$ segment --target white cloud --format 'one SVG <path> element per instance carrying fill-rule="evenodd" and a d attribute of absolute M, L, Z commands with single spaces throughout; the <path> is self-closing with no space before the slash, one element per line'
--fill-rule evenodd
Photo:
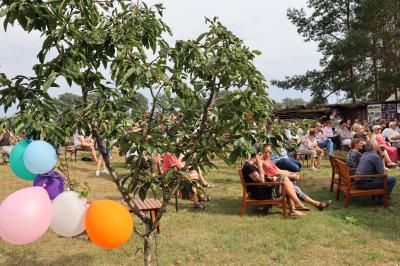
<path fill-rule="evenodd" d="M 317 68 L 320 56 L 315 43 L 305 43 L 286 16 L 286 10 L 290 7 L 306 7 L 306 0 L 251 0 L 247 1 L 239 0 L 166 0 L 162 1 L 152 0 L 146 0 L 147 4 L 163 3 L 166 8 L 164 14 L 166 23 L 170 26 L 174 34 L 172 40 L 194 38 L 199 34 L 207 30 L 203 17 L 219 17 L 222 23 L 244 40 L 245 43 L 253 49 L 262 50 L 262 55 L 257 58 L 256 63 L 268 80 L 275 79 L 281 79 L 287 75 L 300 74 L 310 69 Z M 17 26 L 13 26 L 5 33 L 1 26 L 0 33 L 0 71 L 12 76 L 18 74 L 28 75 L 32 73 L 31 66 L 37 62 L 36 56 L 41 44 L 39 32 L 26 33 Z M 280 100 L 285 97 L 302 97 L 309 101 L 309 93 L 302 93 L 292 90 L 285 91 L 271 86 L 269 92 L 273 99 Z M 65 92 L 70 89 L 61 89 L 54 94 Z"/>

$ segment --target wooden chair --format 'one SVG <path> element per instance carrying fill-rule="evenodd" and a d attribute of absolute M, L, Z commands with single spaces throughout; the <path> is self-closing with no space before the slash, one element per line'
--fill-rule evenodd
<path fill-rule="evenodd" d="M 243 174 L 241 169 L 238 169 L 238 173 L 240 177 L 241 182 L 243 189 L 242 202 L 240 210 L 240 216 L 244 216 L 245 214 L 247 204 L 248 205 L 282 205 L 282 209 L 283 213 L 282 214 L 285 219 L 287 218 L 286 199 L 286 192 L 283 186 L 281 188 L 281 198 L 279 199 L 257 200 L 249 197 L 247 191 L 247 187 L 250 186 L 263 186 L 261 187 L 270 186 L 274 186 L 281 185 L 284 183 L 282 182 L 274 182 L 246 183 L 244 179 Z"/>
<path fill-rule="evenodd" d="M 302 160 L 302 164 L 305 165 L 304 161 L 305 162 L 306 160 L 306 166 L 308 169 L 309 165 L 309 160 L 310 156 L 306 154 L 300 153 L 298 153 L 300 161 L 301 160 Z"/>
<path fill-rule="evenodd" d="M 388 206 L 387 181 L 387 174 L 362 175 L 356 175 L 350 176 L 349 172 L 349 168 L 347 164 L 335 158 L 335 166 L 338 170 L 339 176 L 339 180 L 337 190 L 336 200 L 339 200 L 340 191 L 343 192 L 345 199 L 344 204 L 344 208 L 347 208 L 351 197 L 365 196 L 369 196 L 384 195 L 384 208 L 386 209 Z M 352 182 L 356 178 L 383 178 L 384 184 L 383 188 L 379 189 L 363 190 L 357 189 L 356 185 Z"/>
<path fill-rule="evenodd" d="M 331 184 L 330 188 L 330 192 L 333 192 L 334 185 L 337 184 L 338 184 L 339 178 L 339 174 L 337 168 L 336 169 L 334 160 L 336 159 L 339 160 L 343 162 L 346 162 L 346 159 L 342 157 L 334 156 L 329 156 L 329 160 L 331 165 L 332 171 Z"/>

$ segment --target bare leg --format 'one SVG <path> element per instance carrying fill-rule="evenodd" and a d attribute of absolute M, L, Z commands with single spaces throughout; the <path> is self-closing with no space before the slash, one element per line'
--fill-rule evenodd
<path fill-rule="evenodd" d="M 320 167 L 321 159 L 321 157 L 323 156 L 319 155 L 318 156 L 316 159 L 316 166 L 314 167 L 319 168 Z"/>
<path fill-rule="evenodd" d="M 306 197 L 304 200 L 305 202 L 317 207 L 320 205 L 320 202 L 316 201 L 309 197 Z"/>
<path fill-rule="evenodd" d="M 388 163 L 386 164 L 393 163 L 390 158 L 386 150 L 384 150 L 384 162 Z"/>
<path fill-rule="evenodd" d="M 295 206 L 300 207 L 304 207 L 304 206 L 298 198 L 296 194 L 295 190 L 293 186 L 293 183 L 288 179 L 290 178 L 285 177 L 284 180 L 284 184 L 283 184 L 285 188 L 286 192 L 287 193 L 289 198 L 294 202 Z"/>
<path fill-rule="evenodd" d="M 303 216 L 304 214 L 305 213 L 295 210 L 295 205 L 293 201 L 293 200 L 288 197 L 289 213 L 290 216 Z"/>
<path fill-rule="evenodd" d="M 315 167 L 316 157 L 311 157 L 310 169 L 316 170 L 315 169 Z"/>

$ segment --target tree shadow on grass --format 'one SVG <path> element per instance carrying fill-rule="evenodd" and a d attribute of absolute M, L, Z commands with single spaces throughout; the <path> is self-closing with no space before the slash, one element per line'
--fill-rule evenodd
<path fill-rule="evenodd" d="M 212 214 L 230 216 L 240 216 L 240 209 L 242 200 L 241 197 L 227 197 L 225 198 L 214 198 L 210 201 L 204 203 L 207 209 L 203 211 L 209 213 L 207 214 Z M 264 210 L 260 210 L 256 209 L 261 206 L 247 206 L 245 215 L 252 216 L 263 216 L 278 215 L 282 215 L 281 207 L 274 206 L 270 208 Z M 192 212 L 198 212 L 198 209 L 189 208 L 188 210 Z"/>

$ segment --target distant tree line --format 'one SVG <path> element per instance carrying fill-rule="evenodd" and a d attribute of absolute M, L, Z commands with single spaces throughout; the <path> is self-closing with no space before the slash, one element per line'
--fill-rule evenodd
<path fill-rule="evenodd" d="M 369 101 L 379 101 L 384 100 L 394 93 L 397 100 L 400 82 L 400 1 L 396 0 L 308 0 L 307 9 L 288 9 L 287 15 L 290 20 L 297 28 L 298 33 L 307 41 L 315 41 L 318 45 L 318 49 L 322 54 L 319 69 L 310 70 L 301 75 L 288 76 L 283 80 L 274 80 L 272 84 L 284 89 L 292 88 L 301 91 L 310 90 L 315 100 L 323 100 L 333 94 L 339 94 L 347 100 L 352 102 Z"/>

